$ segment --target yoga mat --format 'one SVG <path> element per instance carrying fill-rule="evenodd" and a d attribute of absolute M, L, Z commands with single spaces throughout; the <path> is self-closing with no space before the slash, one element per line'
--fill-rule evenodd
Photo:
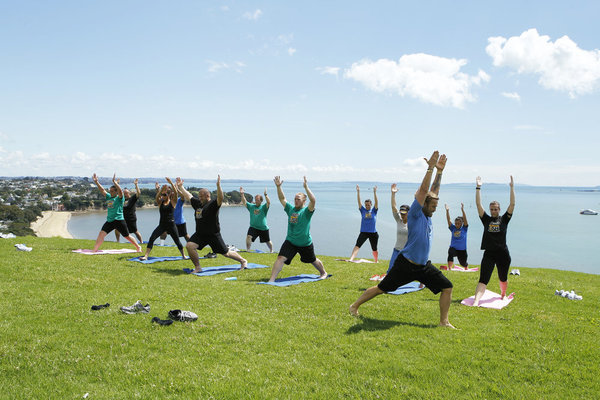
<path fill-rule="evenodd" d="M 151 264 L 156 262 L 169 261 L 176 261 L 185 260 L 180 256 L 167 256 L 165 257 L 150 257 L 149 256 L 147 260 L 140 260 L 139 257 L 136 257 L 128 259 L 128 261 L 132 261 L 141 263 L 146 264 Z M 189 261 L 189 258 L 184 259 Z"/>
<path fill-rule="evenodd" d="M 100 250 L 96 252 L 90 249 L 78 249 L 76 250 L 72 250 L 72 252 L 81 254 L 90 255 L 116 254 L 135 253 L 137 253 L 137 251 L 132 249 L 116 249 Z"/>
<path fill-rule="evenodd" d="M 300 284 L 300 283 L 313 282 L 320 281 L 319 275 L 313 274 L 300 274 L 302 275 L 293 276 L 285 278 L 278 279 L 274 282 L 258 282 L 258 284 L 263 284 L 282 287 Z M 331 274 L 326 277 L 328 278 L 331 277 Z"/>
<path fill-rule="evenodd" d="M 158 244 L 155 243 L 153 246 L 164 247 L 176 247 L 175 245 L 165 244 L 164 245 Z M 148 241 L 143 241 L 142 244 L 148 244 Z"/>
<path fill-rule="evenodd" d="M 478 306 L 485 308 L 497 309 L 501 309 L 508 305 L 512 301 L 514 297 L 514 293 L 512 293 L 503 300 L 501 298 L 500 294 L 487 290 L 486 290 L 481 299 Z M 473 306 L 474 296 L 472 296 L 461 301 L 461 304 L 467 306 Z"/>
<path fill-rule="evenodd" d="M 462 267 L 454 266 L 451 270 L 451 271 L 462 272 L 477 272 L 479 271 L 479 267 L 469 268 L 466 269 Z"/>
<path fill-rule="evenodd" d="M 237 252 L 257 253 L 265 253 L 267 252 L 257 249 L 253 249 L 255 250 L 240 250 Z"/>
<path fill-rule="evenodd" d="M 385 294 L 396 295 L 405 294 L 422 290 L 424 287 L 423 288 L 419 288 L 420 283 L 416 281 L 414 281 L 400 287 L 394 291 L 392 292 L 388 292 Z"/>
<path fill-rule="evenodd" d="M 222 266 L 206 267 L 202 267 L 202 272 L 194 273 L 192 274 L 199 276 L 210 276 L 225 273 L 236 271 L 240 271 L 240 264 L 235 264 L 233 265 Z M 252 263 L 248 263 L 246 268 L 249 269 L 268 268 L 268 266 L 259 264 Z M 187 268 L 182 269 L 187 273 L 192 273 L 193 269 Z"/>
<path fill-rule="evenodd" d="M 341 261 L 355 263 L 374 263 L 376 262 L 372 261 L 365 259 L 360 259 L 351 261 L 348 259 L 336 259 L 336 261 Z"/>

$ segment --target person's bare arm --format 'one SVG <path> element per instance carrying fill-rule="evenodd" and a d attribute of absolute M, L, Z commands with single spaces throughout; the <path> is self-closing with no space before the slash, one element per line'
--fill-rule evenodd
<path fill-rule="evenodd" d="M 512 175 L 510 177 L 510 203 L 508 209 L 507 207 L 507 212 L 512 215 L 514 210 L 515 204 L 515 200 L 514 181 Z"/>
<path fill-rule="evenodd" d="M 415 194 L 415 198 L 420 205 L 423 206 L 430 186 L 433 170 L 437 163 L 439 158 L 439 151 L 434 151 L 430 158 L 424 160 L 427 162 L 428 168 L 425 175 L 419 188 Z"/>
<path fill-rule="evenodd" d="M 217 180 L 217 205 L 220 207 L 222 205 L 224 198 L 224 194 L 221 187 L 220 176 L 221 175 L 218 175 Z"/>
<path fill-rule="evenodd" d="M 281 180 L 280 176 L 275 176 L 274 178 L 274 182 L 277 188 L 277 192 L 279 200 L 283 207 L 285 208 L 287 202 L 285 196 L 281 187 L 283 182 L 283 180 Z"/>
<path fill-rule="evenodd" d="M 99 182 L 96 173 L 94 173 L 92 177 L 93 180 L 96 185 L 103 196 L 106 197 L 107 192 L 106 191 L 100 183 Z"/>
<path fill-rule="evenodd" d="M 436 164 L 436 166 L 437 172 L 433 183 L 431 186 L 430 191 L 434 193 L 437 197 L 439 194 L 443 170 L 445 166 L 447 159 L 445 154 L 442 154 L 439 158 Z"/>
<path fill-rule="evenodd" d="M 378 209 L 378 205 L 377 190 L 377 186 L 375 186 L 373 187 L 374 203 L 374 208 L 377 209 Z"/>
<path fill-rule="evenodd" d="M 445 205 L 446 215 L 448 226 L 451 227 L 452 225 L 452 224 L 449 211 L 449 207 L 446 203 Z"/>
<path fill-rule="evenodd" d="M 391 185 L 391 204 L 392 212 L 394 215 L 398 215 L 399 213 L 397 208 L 396 199 L 396 192 L 398 191 L 396 183 L 395 183 Z"/>
<path fill-rule="evenodd" d="M 270 200 L 267 193 L 267 189 L 265 187 L 264 195 L 266 203 L 266 208 L 268 209 L 270 206 Z"/>
<path fill-rule="evenodd" d="M 119 183 L 120 179 L 118 181 L 116 178 L 116 173 L 114 173 L 112 181 L 117 191 L 117 194 L 119 198 L 123 198 L 123 193 L 122 188 L 121 188 Z"/>
<path fill-rule="evenodd" d="M 480 218 L 484 215 L 485 211 L 482 206 L 481 201 L 481 193 L 482 180 L 480 176 L 479 175 L 476 179 L 476 205 L 478 210 L 478 214 Z"/>
<path fill-rule="evenodd" d="M 190 201 L 192 197 L 191 193 L 184 188 L 183 184 L 183 180 L 179 177 L 176 178 L 176 183 L 180 194 L 184 200 L 189 201 Z"/>
<path fill-rule="evenodd" d="M 312 212 L 315 209 L 316 199 L 314 195 L 310 189 L 309 189 L 306 176 L 304 176 L 304 188 L 307 194 L 309 201 L 308 210 Z"/>
<path fill-rule="evenodd" d="M 461 204 L 461 208 L 463 220 L 463 225 L 466 227 L 468 227 L 468 223 L 466 215 L 464 208 L 464 204 L 462 202 Z"/>
<path fill-rule="evenodd" d="M 362 204 L 360 196 L 360 189 L 358 183 L 356 186 L 357 197 L 357 201 L 359 210 L 362 208 Z"/>
<path fill-rule="evenodd" d="M 138 185 L 138 179 L 137 177 L 134 181 L 135 189 L 136 189 L 136 193 L 138 200 L 141 196 L 141 191 Z"/>
<path fill-rule="evenodd" d="M 245 192 L 243 188 L 244 187 L 240 187 L 239 189 L 241 196 L 241 202 L 244 207 L 246 207 L 247 203 L 247 201 L 245 197 Z"/>
<path fill-rule="evenodd" d="M 177 188 L 169 177 L 166 177 L 166 181 L 171 185 L 172 191 L 170 200 L 172 205 L 175 206 L 177 202 L 178 196 L 179 198 L 179 193 Z"/>

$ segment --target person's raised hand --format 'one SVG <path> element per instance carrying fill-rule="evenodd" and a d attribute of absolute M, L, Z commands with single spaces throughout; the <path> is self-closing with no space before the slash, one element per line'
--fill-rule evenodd
<path fill-rule="evenodd" d="M 443 170 L 445 167 L 447 159 L 445 154 L 442 154 L 439 158 L 436 164 L 436 167 L 438 171 L 439 172 L 443 171 Z"/>
<path fill-rule="evenodd" d="M 429 169 L 432 169 L 436 164 L 439 158 L 439 153 L 437 150 L 433 152 L 433 153 L 429 159 L 425 158 L 424 159 L 428 165 Z"/>
<path fill-rule="evenodd" d="M 482 185 L 482 178 L 479 176 L 477 176 L 476 181 L 476 185 L 477 187 L 481 187 Z"/>
<path fill-rule="evenodd" d="M 391 191 L 392 193 L 396 193 L 398 191 L 397 184 L 395 183 L 391 185 Z"/>

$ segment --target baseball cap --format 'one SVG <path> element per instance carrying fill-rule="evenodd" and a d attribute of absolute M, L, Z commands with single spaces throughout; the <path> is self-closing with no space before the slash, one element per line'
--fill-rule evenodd
<path fill-rule="evenodd" d="M 409 211 L 410 207 L 407 205 L 401 205 L 400 208 L 400 213 L 403 214 L 407 213 Z"/>

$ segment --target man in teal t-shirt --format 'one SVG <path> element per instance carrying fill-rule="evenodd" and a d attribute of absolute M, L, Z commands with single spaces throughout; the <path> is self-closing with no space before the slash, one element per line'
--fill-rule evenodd
<path fill-rule="evenodd" d="M 277 276 L 282 269 L 284 264 L 289 265 L 296 254 L 300 252 L 301 261 L 305 263 L 310 263 L 319 271 L 321 279 L 327 278 L 327 274 L 321 261 L 315 255 L 311 236 L 310 235 L 310 221 L 314 212 L 316 199 L 314 195 L 308 187 L 307 180 L 304 176 L 304 187 L 306 194 L 301 192 L 297 193 L 294 198 L 294 205 L 287 202 L 284 194 L 281 188 L 283 182 L 279 176 L 275 176 L 274 181 L 277 187 L 278 197 L 288 217 L 288 227 L 286 239 L 282 245 L 277 258 L 273 266 L 271 276 L 269 282 L 274 282 Z M 308 196 L 309 202 L 308 208 L 304 206 Z"/>
<path fill-rule="evenodd" d="M 116 178 L 116 173 L 113 177 L 113 185 L 109 188 L 109 192 L 107 192 L 98 181 L 96 174 L 94 173 L 92 178 L 100 191 L 105 197 L 107 208 L 107 221 L 102 227 L 95 244 L 93 251 L 96 253 L 106 237 L 111 231 L 116 229 L 122 236 L 135 246 L 136 250 L 140 252 L 141 248 L 133 237 L 129 233 L 123 214 L 124 197 L 123 192 Z"/>
<path fill-rule="evenodd" d="M 266 219 L 268 211 L 270 207 L 270 200 L 267 194 L 266 187 L 264 193 L 264 198 L 267 202 L 263 204 L 263 197 L 259 194 L 256 195 L 254 204 L 247 202 L 243 187 L 240 187 L 240 192 L 242 200 L 242 204 L 247 208 L 250 214 L 250 226 L 247 233 L 246 244 L 247 251 L 250 251 L 251 244 L 259 237 L 261 243 L 266 243 L 271 253 L 273 252 L 273 247 L 270 239 L 269 230 Z"/>

